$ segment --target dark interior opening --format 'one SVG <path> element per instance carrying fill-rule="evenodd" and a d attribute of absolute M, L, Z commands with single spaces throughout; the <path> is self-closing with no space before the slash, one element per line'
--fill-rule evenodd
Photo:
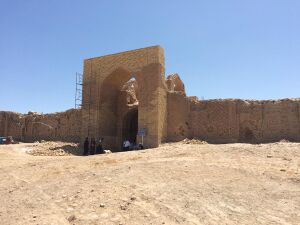
<path fill-rule="evenodd" d="M 127 139 L 131 142 L 129 143 L 136 143 L 136 138 L 138 130 L 138 109 L 131 109 L 125 116 L 123 122 L 122 141 L 122 142 L 126 139 Z"/>

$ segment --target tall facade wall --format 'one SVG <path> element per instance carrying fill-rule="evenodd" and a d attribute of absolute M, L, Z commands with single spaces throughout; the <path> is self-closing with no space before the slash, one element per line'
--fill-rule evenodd
<path fill-rule="evenodd" d="M 37 113 L 22 114 L 11 112 L 0 111 L 0 136 L 13 136 L 17 140 L 25 141 L 48 140 L 72 141 L 76 142 L 80 142 L 81 132 L 81 110 L 71 109 L 64 112 L 49 114 L 35 114 Z"/>
<path fill-rule="evenodd" d="M 84 65 L 83 93 L 82 124 L 82 142 L 84 137 L 105 138 L 105 147 L 114 148 L 118 148 L 122 142 L 122 136 L 118 130 L 122 130 L 120 122 L 125 111 L 119 110 L 123 107 L 120 101 L 122 86 L 130 79 L 134 76 L 138 84 L 137 94 L 139 99 L 138 112 L 138 127 L 147 129 L 147 134 L 144 139 L 144 143 L 145 147 L 156 147 L 160 144 L 161 140 L 165 140 L 167 134 L 166 125 L 167 103 L 165 102 L 167 93 L 165 81 L 164 55 L 163 50 L 159 45 L 151 47 L 124 52 L 85 60 Z"/>
<path fill-rule="evenodd" d="M 191 100 L 183 95 L 176 93 L 168 93 L 168 141 L 177 141 L 186 138 L 199 138 L 214 143 L 248 142 L 252 143 L 269 142 L 278 141 L 282 139 L 286 139 L 292 141 L 300 141 L 300 99 L 296 100 L 289 99 L 273 101 L 251 101 L 231 99 L 227 100 L 215 100 L 195 101 Z"/>

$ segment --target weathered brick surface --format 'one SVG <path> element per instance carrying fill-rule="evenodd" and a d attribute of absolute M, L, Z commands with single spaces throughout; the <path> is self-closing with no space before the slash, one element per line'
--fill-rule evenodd
<path fill-rule="evenodd" d="M 29 141 L 36 140 L 52 140 L 83 141 L 86 136 L 97 138 L 104 137 L 104 148 L 119 149 L 126 135 L 125 129 L 128 124 L 127 118 L 131 115 L 138 115 L 138 127 L 148 129 L 144 141 L 145 147 L 155 147 L 166 141 L 177 141 L 186 138 L 198 138 L 215 143 L 248 142 L 271 142 L 286 139 L 292 141 L 300 141 L 300 99 L 291 99 L 260 101 L 232 99 L 199 101 L 197 97 L 187 97 L 185 93 L 185 87 L 178 74 L 172 74 L 165 80 L 164 56 L 163 49 L 158 46 L 150 47 L 84 60 L 83 101 L 82 110 L 70 110 L 60 113 L 40 115 L 35 114 L 25 115 L 9 112 L 0 112 L 0 135 L 11 135 L 17 138 Z M 136 79 L 134 88 L 129 88 L 127 81 L 132 77 Z M 142 139 L 138 137 L 138 142 Z"/>
<path fill-rule="evenodd" d="M 144 140 L 146 147 L 157 147 L 161 141 L 165 139 L 167 133 L 166 126 L 166 95 L 167 89 L 165 84 L 164 69 L 164 60 L 163 49 L 158 46 L 151 47 L 95 58 L 84 60 L 84 74 L 83 97 L 82 120 L 82 140 L 87 136 L 96 138 L 103 137 L 105 140 L 105 146 L 112 148 L 117 148 L 121 145 L 123 136 L 121 132 L 123 124 L 123 116 L 132 108 L 124 102 L 120 102 L 122 86 L 132 77 L 135 76 L 138 86 L 138 94 L 139 98 L 138 113 L 138 128 L 147 128 L 147 135 Z"/>
<path fill-rule="evenodd" d="M 168 93 L 168 140 L 175 141 L 181 140 L 187 137 L 192 138 L 198 138 L 215 143 L 246 142 L 252 142 L 254 143 L 278 141 L 282 139 L 286 139 L 292 141 L 300 141 L 300 120 L 299 111 L 300 99 L 290 99 L 262 101 L 257 101 L 233 99 L 217 100 L 194 101 L 184 96 L 177 93 Z M 177 110 L 174 110 L 176 106 Z"/>
<path fill-rule="evenodd" d="M 76 142 L 80 142 L 81 130 L 81 110 L 70 109 L 64 112 L 48 114 L 35 114 L 37 113 L 22 114 L 11 112 L 0 111 L 0 136 L 13 136 L 15 139 L 23 141 L 50 140 L 72 141 Z"/>

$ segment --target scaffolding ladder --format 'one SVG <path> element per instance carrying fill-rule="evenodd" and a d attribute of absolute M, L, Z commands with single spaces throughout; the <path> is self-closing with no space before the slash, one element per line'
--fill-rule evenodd
<path fill-rule="evenodd" d="M 76 81 L 75 98 L 75 109 L 78 109 L 82 107 L 82 97 L 83 81 L 83 75 L 80 73 L 76 72 Z"/>

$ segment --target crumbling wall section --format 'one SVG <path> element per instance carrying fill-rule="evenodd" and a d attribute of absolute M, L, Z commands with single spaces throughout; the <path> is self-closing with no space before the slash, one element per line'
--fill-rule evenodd
<path fill-rule="evenodd" d="M 190 101 L 190 112 L 189 112 L 191 128 L 191 136 L 205 140 L 215 143 L 225 143 L 236 142 L 238 139 L 239 130 L 238 123 L 238 117 L 236 109 L 236 102 L 231 100 L 212 100 L 210 101 Z"/>
<path fill-rule="evenodd" d="M 0 113 L 0 136 L 13 136 L 17 140 L 26 141 L 49 140 L 70 141 L 79 142 L 81 134 L 81 109 L 71 109 L 64 112 L 55 113 L 49 114 L 40 114 L 36 113 L 20 114 L 19 113 L 2 111 Z"/>
<path fill-rule="evenodd" d="M 253 142 L 255 143 L 280 141 L 278 140 L 285 139 L 291 141 L 300 141 L 300 122 L 299 111 L 300 99 L 284 99 L 280 100 L 258 101 L 244 101 L 240 100 L 236 101 L 237 108 L 237 112 L 239 127 L 239 142 Z"/>
<path fill-rule="evenodd" d="M 20 137 L 22 134 L 22 124 L 21 126 L 22 118 L 22 114 L 13 112 L 6 111 L 8 112 L 2 111 L 0 111 L 0 136 L 13 136 Z"/>
<path fill-rule="evenodd" d="M 176 73 L 168 75 L 167 80 L 166 78 L 166 83 L 167 87 L 170 92 L 180 92 L 184 94 L 185 94 L 185 88 L 184 84 L 181 79 L 179 75 Z"/>
<path fill-rule="evenodd" d="M 260 101 L 250 100 L 231 99 L 209 100 L 198 101 L 197 99 L 186 97 L 180 93 L 172 92 L 168 92 L 168 141 L 178 141 L 187 138 L 197 138 L 208 141 L 212 143 L 231 143 L 238 142 L 255 143 L 272 142 L 284 139 L 291 141 L 300 141 L 300 99 L 289 99 Z"/>
<path fill-rule="evenodd" d="M 190 108 L 190 102 L 189 102 L 184 94 L 176 92 L 168 92 L 167 99 L 167 124 L 168 124 L 167 128 L 168 138 L 167 136 L 167 141 L 179 141 L 187 137 L 190 138 L 192 129 L 190 122 L 189 112 Z"/>

